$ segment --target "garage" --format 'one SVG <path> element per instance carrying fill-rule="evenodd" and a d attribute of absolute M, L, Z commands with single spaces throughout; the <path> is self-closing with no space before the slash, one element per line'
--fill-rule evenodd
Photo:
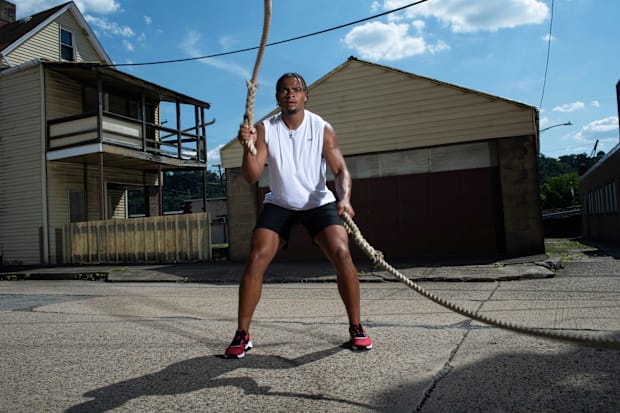
<path fill-rule="evenodd" d="M 309 86 L 308 109 L 320 114 L 333 125 L 353 180 L 352 204 L 356 211 L 355 220 L 369 242 L 389 258 L 434 257 L 449 257 L 479 260 L 538 254 L 544 252 L 536 159 L 538 151 L 538 113 L 536 108 L 510 100 L 353 58 L 349 60 Z M 240 173 L 242 149 L 234 139 L 221 149 L 221 158 L 228 177 L 228 203 L 231 234 L 231 258 L 244 260 L 249 248 L 249 240 L 264 194 L 269 187 L 267 170 L 257 185 L 247 185 Z M 317 248 L 311 248 L 304 230 L 296 232 L 280 259 L 312 259 L 322 256 Z"/>

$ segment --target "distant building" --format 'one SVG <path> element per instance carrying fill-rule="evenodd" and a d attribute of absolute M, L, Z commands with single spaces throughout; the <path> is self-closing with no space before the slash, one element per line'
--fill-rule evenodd
<path fill-rule="evenodd" d="M 580 190 L 583 208 L 583 236 L 589 239 L 607 242 L 620 243 L 620 215 L 619 211 L 620 199 L 620 142 L 585 173 L 580 178 Z M 620 116 L 620 80 L 616 85 L 619 118 Z M 619 141 L 620 139 L 620 124 L 619 126 Z"/>
<path fill-rule="evenodd" d="M 355 220 L 370 243 L 389 257 L 512 257 L 544 253 L 544 241 L 538 185 L 537 157 L 539 146 L 538 112 L 535 107 L 385 66 L 351 58 L 310 86 L 308 109 L 317 112 L 334 126 L 353 179 L 352 203 L 356 211 Z M 244 259 L 248 252 L 250 236 L 265 193 L 269 190 L 268 173 L 264 174 L 257 185 L 248 185 L 240 172 L 242 148 L 234 138 L 220 150 L 222 163 L 226 170 L 231 259 Z M 296 232 L 280 258 L 306 259 L 322 256 L 317 248 L 311 248 L 304 230 Z"/>

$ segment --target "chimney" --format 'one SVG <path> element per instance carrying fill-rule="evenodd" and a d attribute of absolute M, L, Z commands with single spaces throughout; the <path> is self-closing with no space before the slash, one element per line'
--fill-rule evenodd
<path fill-rule="evenodd" d="M 15 21 L 16 19 L 16 6 L 15 4 L 5 0 L 0 0 L 0 28 L 6 25 Z"/>

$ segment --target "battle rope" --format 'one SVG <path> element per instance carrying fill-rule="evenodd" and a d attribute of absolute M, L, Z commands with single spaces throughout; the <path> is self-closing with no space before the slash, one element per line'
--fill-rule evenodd
<path fill-rule="evenodd" d="M 345 212 L 341 217 L 347 231 L 353 238 L 356 243 L 366 254 L 375 265 L 379 265 L 409 287 L 430 300 L 452 311 L 474 320 L 504 329 L 539 337 L 571 342 L 596 347 L 620 350 L 620 341 L 583 334 L 573 334 L 566 332 L 557 332 L 523 326 L 496 319 L 473 312 L 435 295 L 419 286 L 401 273 L 384 260 L 382 253 L 371 246 L 362 235 L 359 229 L 350 216 Z M 243 122 L 249 127 L 253 127 L 254 104 L 258 82 L 258 74 L 267 41 L 271 16 L 271 0 L 264 0 L 264 19 L 262 36 L 253 72 L 252 79 L 247 81 L 248 92 L 246 102 L 246 109 Z M 252 140 L 246 140 L 245 144 L 252 155 L 256 155 L 256 149 Z"/>
<path fill-rule="evenodd" d="M 620 341 L 615 340 L 602 337 L 597 337 L 590 335 L 565 332 L 559 332 L 523 326 L 496 319 L 462 308 L 451 302 L 435 295 L 416 284 L 385 261 L 381 252 L 375 249 L 365 240 L 357 226 L 349 215 L 345 212 L 341 217 L 346 230 L 352 237 L 358 246 L 369 258 L 374 264 L 380 266 L 393 275 L 399 280 L 423 296 L 440 305 L 452 311 L 474 320 L 490 325 L 517 332 L 551 339 L 578 343 L 584 345 L 610 349 L 620 350 Z"/>
<path fill-rule="evenodd" d="M 271 0 L 264 0 L 264 20 L 261 40 L 253 72 L 252 79 L 247 81 L 247 87 L 248 91 L 246 101 L 246 109 L 244 117 L 244 124 L 251 128 L 253 127 L 254 103 L 255 103 L 256 91 L 258 87 L 258 74 L 267 41 L 269 31 L 271 15 Z M 252 155 L 256 156 L 256 149 L 253 141 L 251 139 L 244 142 Z"/>

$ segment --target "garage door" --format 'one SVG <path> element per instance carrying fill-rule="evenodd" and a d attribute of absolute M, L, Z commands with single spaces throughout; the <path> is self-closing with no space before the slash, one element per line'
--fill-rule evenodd
<path fill-rule="evenodd" d="M 352 202 L 356 212 L 355 220 L 367 240 L 376 248 L 382 251 L 388 260 L 392 258 L 478 258 L 483 259 L 496 257 L 505 251 L 498 167 L 489 167 L 466 170 L 361 179 L 354 180 Z M 308 259 L 322 256 L 318 248 L 314 247 L 304 230 L 300 226 L 292 234 L 288 249 L 280 254 L 280 259 Z M 359 257 L 364 254 L 353 246 L 354 255 Z"/>

